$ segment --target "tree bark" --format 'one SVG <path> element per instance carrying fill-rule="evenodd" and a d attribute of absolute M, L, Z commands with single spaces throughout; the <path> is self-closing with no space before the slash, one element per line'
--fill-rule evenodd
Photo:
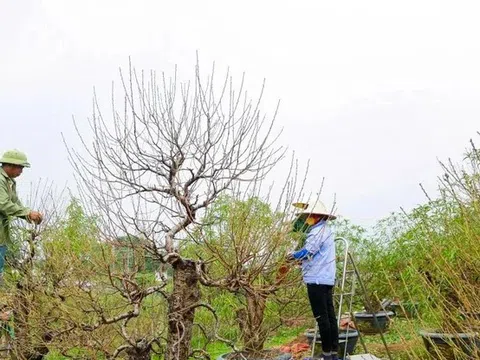
<path fill-rule="evenodd" d="M 190 260 L 178 260 L 173 265 L 173 291 L 169 299 L 168 324 L 169 330 L 167 340 L 167 344 L 165 360 L 187 360 L 191 350 L 192 329 L 194 320 L 195 308 L 200 299 L 199 279 L 195 267 L 195 262 Z"/>
<path fill-rule="evenodd" d="M 147 346 L 145 347 L 137 347 L 133 348 L 133 347 L 126 350 L 126 352 L 128 356 L 128 360 L 150 360 L 151 358 L 151 346 Z"/>
<path fill-rule="evenodd" d="M 266 304 L 266 298 L 259 294 L 247 292 L 245 295 L 246 297 L 246 309 L 242 309 L 238 314 L 241 328 L 245 351 L 255 353 L 262 351 L 266 340 L 266 332 L 263 327 L 264 315 Z"/>

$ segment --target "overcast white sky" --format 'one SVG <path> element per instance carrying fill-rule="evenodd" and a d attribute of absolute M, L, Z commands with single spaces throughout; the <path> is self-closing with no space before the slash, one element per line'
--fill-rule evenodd
<path fill-rule="evenodd" d="M 471 137 L 475 138 L 480 111 L 480 21 L 480 5 L 475 1 L 330 1 L 201 1 L 13 0 L 0 0 L 0 96 L 1 152 L 14 146 L 27 152 L 33 165 L 22 177 L 20 189 L 25 191 L 29 183 L 41 177 L 72 185 L 72 173 L 62 141 L 61 131 L 75 144 L 71 115 L 83 122 L 91 112 L 92 87 L 96 87 L 101 99 L 108 100 L 112 80 L 118 80 L 118 68 L 127 66 L 130 55 L 136 67 L 171 73 L 177 63 L 184 80 L 191 79 L 197 49 L 206 68 L 214 61 L 221 70 L 229 66 L 236 73 L 247 72 L 249 88 L 256 92 L 263 78 L 267 79 L 265 111 L 272 114 L 276 99 L 282 100 L 277 124 L 285 129 L 280 141 L 304 159 L 312 158 L 309 185 L 313 191 L 322 178 L 326 178 L 325 199 L 328 204 L 335 192 L 340 213 L 361 224 L 368 225 L 402 206 L 408 209 L 425 200 L 417 183 L 423 182 L 428 189 L 434 190 L 439 169 L 436 159 L 460 158 Z"/>

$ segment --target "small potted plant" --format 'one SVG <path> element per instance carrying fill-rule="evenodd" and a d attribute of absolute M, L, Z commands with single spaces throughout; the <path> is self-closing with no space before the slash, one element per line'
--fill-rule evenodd
<path fill-rule="evenodd" d="M 480 335 L 478 329 L 472 328 L 468 322 L 450 319 L 451 315 L 447 315 L 440 328 L 433 330 L 428 330 L 424 329 L 419 332 L 423 340 L 425 346 L 430 355 L 436 359 L 449 359 L 478 358 L 475 356 L 480 356 Z"/>
<path fill-rule="evenodd" d="M 418 317 L 419 313 L 419 303 L 411 301 L 402 301 L 396 296 L 384 309 L 390 310 L 394 312 L 396 317 L 412 319 Z"/>
<path fill-rule="evenodd" d="M 480 355 L 480 318 L 476 316 L 477 311 L 466 311 L 462 310 L 461 301 L 446 301 L 440 309 L 442 321 L 440 327 L 434 330 L 424 329 L 420 331 L 420 335 L 429 354 L 436 359 L 452 359 L 475 358 Z M 457 296 L 453 295 L 451 298 Z M 473 314 L 473 316 L 466 315 Z"/>
<path fill-rule="evenodd" d="M 376 294 L 374 293 L 370 296 L 368 296 L 369 301 L 364 300 L 364 310 L 359 312 L 355 312 L 354 315 L 355 321 L 360 332 L 366 334 L 376 334 L 386 332 L 388 329 L 390 321 L 395 315 L 394 311 L 389 311 L 385 310 L 385 304 L 377 300 Z"/>

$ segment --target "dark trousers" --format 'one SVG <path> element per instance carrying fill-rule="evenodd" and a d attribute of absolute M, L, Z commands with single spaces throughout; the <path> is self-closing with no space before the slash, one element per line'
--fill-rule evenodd
<path fill-rule="evenodd" d="M 308 295 L 313 314 L 317 322 L 321 338 L 323 352 L 338 352 L 338 326 L 333 301 L 333 286 L 312 284 L 307 284 Z"/>

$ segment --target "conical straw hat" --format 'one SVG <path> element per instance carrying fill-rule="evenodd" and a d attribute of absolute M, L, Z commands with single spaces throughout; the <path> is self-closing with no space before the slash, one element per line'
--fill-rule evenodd
<path fill-rule="evenodd" d="M 315 214 L 329 216 L 332 220 L 336 219 L 336 216 L 331 213 L 321 201 L 316 201 L 316 202 L 312 204 L 300 202 L 295 203 L 291 204 L 295 207 L 302 209 L 302 211 L 298 213 L 297 214 L 297 215 L 306 214 Z"/>

